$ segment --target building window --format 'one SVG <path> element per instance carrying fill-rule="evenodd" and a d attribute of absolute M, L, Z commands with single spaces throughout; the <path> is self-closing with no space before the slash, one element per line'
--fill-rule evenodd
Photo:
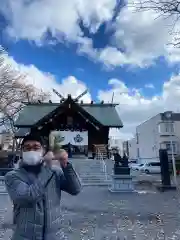
<path fill-rule="evenodd" d="M 138 147 L 137 149 L 137 158 L 141 157 L 140 156 L 140 152 Z"/>
<path fill-rule="evenodd" d="M 149 164 L 149 166 L 160 167 L 161 166 L 160 162 L 153 162 Z"/>
<path fill-rule="evenodd" d="M 139 144 L 139 135 L 140 134 L 136 133 L 136 143 Z"/>
<path fill-rule="evenodd" d="M 159 133 L 162 133 L 163 131 L 163 127 L 162 129 L 163 126 L 161 122 L 158 126 Z"/>
<path fill-rule="evenodd" d="M 177 144 L 173 142 L 172 144 L 169 142 L 165 144 L 167 151 L 170 151 L 170 153 L 173 149 L 173 152 L 177 152 Z"/>
<path fill-rule="evenodd" d="M 158 127 L 159 127 L 159 133 L 174 133 L 175 132 L 174 127 L 174 123 L 170 122 L 164 122 L 160 123 Z"/>
<path fill-rule="evenodd" d="M 174 132 L 174 124 L 172 123 L 165 123 L 165 132 L 168 132 L 166 133 L 170 132 Z"/>

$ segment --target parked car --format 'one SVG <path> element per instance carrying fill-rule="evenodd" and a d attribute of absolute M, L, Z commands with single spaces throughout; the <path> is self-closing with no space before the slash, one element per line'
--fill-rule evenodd
<path fill-rule="evenodd" d="M 132 170 L 140 171 L 144 164 L 130 164 L 130 166 L 129 166 L 131 169 Z"/>
<path fill-rule="evenodd" d="M 137 160 L 128 160 L 129 165 L 132 164 L 137 164 Z"/>
<path fill-rule="evenodd" d="M 154 173 L 161 173 L 161 171 L 160 162 L 150 162 L 143 164 L 143 165 L 140 170 L 141 171 L 147 173 L 145 174 Z"/>

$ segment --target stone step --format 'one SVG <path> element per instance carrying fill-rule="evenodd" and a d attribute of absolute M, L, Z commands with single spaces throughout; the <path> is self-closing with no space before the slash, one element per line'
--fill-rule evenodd
<path fill-rule="evenodd" d="M 102 164 L 73 164 L 73 166 L 81 166 L 85 167 L 92 166 L 102 166 Z"/>
<path fill-rule="evenodd" d="M 73 166 L 79 165 L 80 166 L 100 166 L 104 164 L 102 162 L 94 163 L 85 163 L 81 162 L 83 163 L 72 163 Z"/>
<path fill-rule="evenodd" d="M 88 159 L 90 160 L 82 159 L 77 160 L 73 159 L 75 160 L 71 160 L 69 161 L 73 164 L 80 163 L 91 163 L 89 164 L 98 163 L 102 163 L 102 160 L 96 160 Z M 105 159 L 104 161 L 106 161 Z"/>
<path fill-rule="evenodd" d="M 78 174 L 85 176 L 89 175 L 92 176 L 99 176 L 106 175 L 105 172 L 102 171 L 102 172 L 97 171 L 99 172 L 90 172 L 82 171 Z"/>
<path fill-rule="evenodd" d="M 80 173 L 77 172 L 79 175 L 87 177 L 88 176 L 106 176 L 105 172 L 88 172 L 82 171 L 84 172 L 78 172 Z M 108 174 L 107 173 L 107 175 L 108 175 Z"/>
<path fill-rule="evenodd" d="M 106 175 L 86 175 L 78 174 L 79 177 L 83 179 L 84 178 L 102 178 L 100 179 L 105 178 Z"/>
<path fill-rule="evenodd" d="M 106 176 L 103 170 L 103 164 L 101 160 L 96 160 L 88 159 L 90 160 L 83 159 L 75 161 L 74 159 L 73 163 L 72 163 L 80 178 L 83 186 L 106 186 L 110 184 L 110 175 L 109 177 L 108 175 L 106 180 Z"/>
<path fill-rule="evenodd" d="M 85 179 L 92 180 L 99 180 L 104 181 L 102 180 L 106 179 L 105 175 L 104 177 L 97 177 L 93 176 L 91 177 L 80 177 L 81 180 L 87 180 Z M 107 176 L 107 179 L 111 179 L 109 178 Z"/>
<path fill-rule="evenodd" d="M 83 167 L 88 166 L 101 166 L 104 164 L 100 163 L 95 163 L 97 164 L 91 163 L 86 164 L 88 163 L 84 164 L 86 163 L 79 163 L 77 164 L 71 164 L 74 166 L 85 166 Z"/>
<path fill-rule="evenodd" d="M 86 178 L 86 177 L 103 177 L 107 175 L 105 173 L 99 174 L 99 173 L 96 174 L 96 173 L 93 173 L 93 174 L 86 174 L 86 173 L 84 174 L 84 173 L 79 173 L 77 172 L 80 177 L 85 177 Z M 108 174 L 107 174 L 108 175 Z"/>
<path fill-rule="evenodd" d="M 94 185 L 98 185 L 96 186 L 101 185 L 110 185 L 111 183 L 111 181 L 107 180 L 103 180 L 105 181 L 81 181 L 82 185 L 87 184 L 92 185 L 90 184 Z"/>
<path fill-rule="evenodd" d="M 80 178 L 83 179 L 105 179 L 106 177 L 105 175 L 97 176 L 94 175 L 90 176 L 84 176 L 80 175 Z M 108 178 L 111 179 L 111 177 L 107 175 L 107 179 Z"/>
<path fill-rule="evenodd" d="M 89 168 L 94 169 L 99 169 L 104 167 L 102 165 L 98 166 L 88 166 L 90 165 L 86 166 L 80 166 L 82 165 L 78 166 L 74 165 L 74 168 L 76 168 L 80 169 L 78 168 L 83 169 L 91 169 Z"/>
<path fill-rule="evenodd" d="M 97 172 L 102 171 L 104 170 L 101 168 L 86 168 L 88 169 L 84 168 L 76 168 L 76 167 L 73 169 L 83 172 L 88 172 L 99 171 Z"/>
<path fill-rule="evenodd" d="M 81 179 L 82 182 L 88 181 L 92 181 L 92 182 L 96 181 L 101 182 L 106 181 L 105 177 L 104 179 L 94 179 L 96 178 L 92 179 L 94 178 L 90 179 L 86 178 L 88 179 Z"/>
<path fill-rule="evenodd" d="M 95 171 L 91 172 L 81 171 L 76 170 L 76 173 L 77 171 L 78 175 L 89 176 L 98 176 L 105 175 L 105 173 L 103 172 Z"/>
<path fill-rule="evenodd" d="M 74 169 L 76 169 L 80 171 L 88 171 L 86 172 L 90 171 L 88 172 L 97 171 L 103 171 L 103 170 L 102 166 L 101 168 L 94 168 L 88 167 L 90 168 L 85 168 L 81 167 L 79 168 L 74 167 Z"/>
<path fill-rule="evenodd" d="M 87 167 L 79 166 L 74 166 L 75 169 L 87 169 L 85 170 L 92 169 L 96 169 L 94 170 L 99 169 L 103 169 L 103 166 L 85 166 Z"/>
<path fill-rule="evenodd" d="M 105 174 L 97 175 L 94 174 L 90 175 L 78 174 L 80 178 L 84 179 L 85 177 L 85 179 L 88 178 L 95 178 L 98 179 L 96 178 L 101 179 L 106 178 L 106 176 Z M 108 178 L 111 178 L 111 176 L 109 175 L 107 175 Z"/>
<path fill-rule="evenodd" d="M 82 183 L 82 186 L 107 186 L 111 185 L 107 182 L 102 182 L 98 183 Z"/>
<path fill-rule="evenodd" d="M 73 168 L 77 171 L 83 172 L 87 173 L 85 172 L 89 173 L 93 173 L 94 172 L 99 173 L 103 173 L 103 169 L 101 168 L 97 169 L 87 168 L 89 169 L 79 168 Z"/>
<path fill-rule="evenodd" d="M 91 169 L 86 170 L 84 169 L 83 169 L 79 170 L 81 169 L 76 169 L 76 171 L 83 173 L 85 174 L 83 175 L 90 174 L 95 174 L 93 175 L 99 174 L 100 175 L 105 174 L 103 170 L 101 169 L 95 171 L 91 171 Z"/>
<path fill-rule="evenodd" d="M 102 164 L 102 161 L 81 161 L 73 162 L 71 161 L 72 164 L 84 164 L 82 165 L 91 164 Z"/>
<path fill-rule="evenodd" d="M 85 165 L 82 164 L 76 165 L 75 164 L 72 166 L 77 167 L 85 167 L 83 168 L 90 167 L 100 167 L 104 165 L 101 164 L 97 165 L 99 164 L 93 165 L 89 164 Z"/>
<path fill-rule="evenodd" d="M 84 175 L 104 175 L 106 174 L 102 171 L 93 171 L 89 172 L 88 170 L 88 172 L 84 170 L 79 170 L 75 169 L 78 174 L 81 175 L 79 174 Z"/>
<path fill-rule="evenodd" d="M 91 173 L 96 172 L 103 172 L 103 169 L 102 168 L 94 169 L 90 168 L 86 169 L 82 168 L 75 168 L 75 170 L 83 172 L 87 172 Z"/>

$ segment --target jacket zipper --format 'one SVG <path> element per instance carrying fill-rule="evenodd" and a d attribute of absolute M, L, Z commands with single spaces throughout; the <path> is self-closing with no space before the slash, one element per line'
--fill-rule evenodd
<path fill-rule="evenodd" d="M 43 225 L 42 236 L 43 236 L 42 240 L 45 240 L 46 226 L 47 222 L 46 213 L 46 205 L 45 196 L 44 194 L 43 203 Z M 54 175 L 54 173 L 53 173 L 49 180 L 47 182 L 45 186 L 45 188 L 46 188 L 53 177 Z"/>
<path fill-rule="evenodd" d="M 43 229 L 42 236 L 43 236 L 42 240 L 45 240 L 45 236 L 46 222 L 46 217 L 45 213 L 46 215 L 45 206 L 45 200 L 43 197 Z"/>

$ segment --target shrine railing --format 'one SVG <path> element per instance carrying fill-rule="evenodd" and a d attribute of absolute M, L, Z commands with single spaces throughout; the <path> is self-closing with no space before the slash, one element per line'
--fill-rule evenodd
<path fill-rule="evenodd" d="M 4 176 L 0 176 L 0 195 L 4 195 L 5 193 L 5 195 L 8 194 L 6 188 L 5 183 Z"/>
<path fill-rule="evenodd" d="M 97 155 L 98 158 L 96 159 L 99 159 L 101 162 L 102 166 L 102 170 L 105 175 L 105 180 L 108 180 L 107 168 L 106 163 L 104 159 L 103 155 L 99 150 L 98 148 Z"/>

